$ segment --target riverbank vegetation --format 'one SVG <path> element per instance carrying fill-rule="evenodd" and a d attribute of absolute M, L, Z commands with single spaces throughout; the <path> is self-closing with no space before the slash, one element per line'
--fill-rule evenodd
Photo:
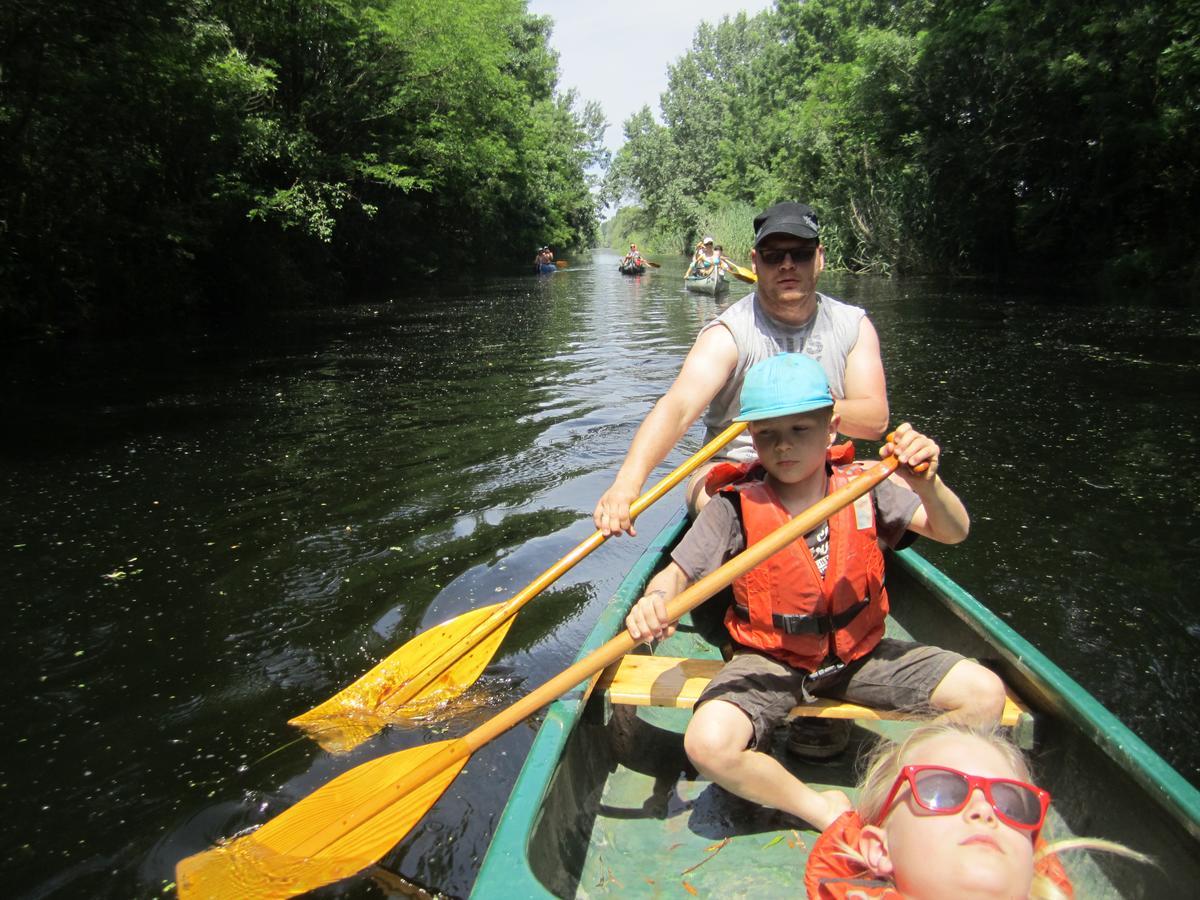
<path fill-rule="evenodd" d="M 133 323 L 198 305 L 224 311 L 280 297 L 327 296 L 426 274 L 525 266 L 538 246 L 585 247 L 596 239 L 596 204 L 591 182 L 606 162 L 601 108 L 557 90 L 557 56 L 548 46 L 550 19 L 528 15 L 524 0 L 296 0 L 286 3 L 227 0 L 28 0 L 8 6 L 0 24 L 0 323 L 8 330 L 35 325 L 54 328 L 88 321 Z"/>
<path fill-rule="evenodd" d="M 672 65 L 660 125 L 647 106 L 624 123 L 626 142 L 613 161 L 606 187 L 609 199 L 633 204 L 605 227 L 614 246 L 623 246 L 632 234 L 650 252 L 685 252 L 699 235 L 710 230 L 735 257 L 749 252 L 749 220 L 727 232 L 715 223 L 786 198 L 807 201 L 819 210 L 830 263 L 857 271 L 1036 276 L 1053 280 L 1098 279 L 1108 281 L 1195 279 L 1200 271 L 1194 235 L 1200 204 L 1200 46 L 1195 25 L 1200 7 L 1194 0 L 1076 3 L 1065 0 L 959 0 L 953 3 L 913 0 L 780 0 L 772 11 L 700 25 L 691 50 Z"/>

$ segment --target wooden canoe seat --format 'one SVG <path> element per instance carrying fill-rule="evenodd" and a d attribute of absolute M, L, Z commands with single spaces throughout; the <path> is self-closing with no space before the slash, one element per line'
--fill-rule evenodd
<path fill-rule="evenodd" d="M 721 660 L 706 660 L 629 654 L 603 671 L 597 683 L 597 689 L 607 692 L 612 703 L 682 708 L 690 708 L 723 664 Z M 819 699 L 814 703 L 794 707 L 792 716 L 850 719 L 903 719 L 909 717 L 906 713 L 872 708 L 830 699 Z M 1017 729 L 1018 733 L 1032 735 L 1032 712 L 1006 687 L 1007 699 L 1000 724 Z"/>

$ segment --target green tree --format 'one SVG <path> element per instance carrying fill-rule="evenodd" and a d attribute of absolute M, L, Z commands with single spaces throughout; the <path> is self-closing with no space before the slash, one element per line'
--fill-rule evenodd
<path fill-rule="evenodd" d="M 511 245 L 514 268 L 537 242 L 571 247 L 593 239 L 596 225 L 595 179 L 608 160 L 599 140 L 604 125 L 598 108 L 557 92 L 557 56 L 549 49 L 550 19 L 528 15 L 523 0 L 302 0 L 268 4 L 252 0 L 64 0 L 54 3 L 25 0 L 0 17 L 0 160 L 7 174 L 0 190 L 0 313 L 12 323 L 90 318 L 126 322 L 191 303 L 242 304 L 295 297 L 311 286 L 329 289 L 445 266 Z"/>

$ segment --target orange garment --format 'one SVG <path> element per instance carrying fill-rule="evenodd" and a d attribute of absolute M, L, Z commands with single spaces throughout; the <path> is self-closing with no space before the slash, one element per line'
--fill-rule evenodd
<path fill-rule="evenodd" d="M 888 603 L 883 583 L 884 557 L 877 540 L 873 502 L 869 495 L 830 516 L 828 564 L 823 578 L 805 541 L 796 541 L 733 582 L 735 602 L 724 621 L 732 638 L 743 646 L 755 648 L 798 669 L 814 671 L 832 656 L 849 663 L 873 651 L 883 636 Z M 724 489 L 739 495 L 743 529 L 748 547 L 765 538 L 792 518 L 767 483 L 762 481 L 744 481 Z M 862 471 L 859 465 L 832 465 L 827 491 L 833 493 Z"/>
<path fill-rule="evenodd" d="M 886 900 L 903 900 L 903 896 L 890 882 L 875 878 L 856 861 L 841 855 L 846 847 L 857 850 L 863 823 L 857 811 L 851 810 L 841 815 L 820 835 L 809 856 L 805 874 L 805 887 L 808 900 L 870 900 L 877 897 Z M 1069 898 L 1074 898 L 1073 887 L 1057 856 L 1051 853 L 1035 862 L 1035 873 L 1050 879 Z M 1045 848 L 1045 842 L 1040 836 L 1035 843 L 1035 853 Z"/>

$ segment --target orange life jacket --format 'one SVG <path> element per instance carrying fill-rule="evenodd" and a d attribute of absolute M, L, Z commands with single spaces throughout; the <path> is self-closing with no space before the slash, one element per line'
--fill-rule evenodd
<path fill-rule="evenodd" d="M 877 543 L 873 501 L 869 493 L 829 518 L 829 563 L 823 579 L 805 541 L 798 540 L 733 582 L 735 602 L 726 615 L 726 627 L 736 642 L 760 650 L 796 668 L 814 672 L 832 655 L 848 663 L 874 650 L 883 635 L 888 603 L 883 583 L 884 557 Z M 790 515 L 764 481 L 745 481 L 723 489 L 738 492 L 747 546 L 753 545 L 790 520 Z M 863 469 L 857 465 L 832 464 L 827 492 L 836 491 Z M 846 458 L 845 446 L 837 448 L 837 459 Z"/>
<path fill-rule="evenodd" d="M 890 882 L 875 878 L 857 862 L 842 855 L 845 845 L 856 850 L 863 824 L 857 811 L 851 810 L 841 815 L 820 836 L 810 852 L 805 872 L 805 886 L 808 900 L 903 900 L 903 896 Z M 1052 854 L 1041 857 L 1035 864 L 1035 873 L 1050 879 L 1069 898 L 1074 898 L 1073 887 L 1057 856 Z M 1035 853 L 1046 845 L 1040 835 L 1035 843 Z"/>
<path fill-rule="evenodd" d="M 823 831 L 809 854 L 804 879 L 808 900 L 847 900 L 851 898 L 886 898 L 890 900 L 900 900 L 902 896 L 889 881 L 876 879 L 858 863 L 842 856 L 844 845 L 856 850 L 863 824 L 857 811 L 851 810 L 844 813 Z"/>
<path fill-rule="evenodd" d="M 739 482 L 751 479 L 761 479 L 765 473 L 765 469 L 760 461 L 756 459 L 749 462 L 724 461 L 713 466 L 706 475 L 705 490 L 708 495 L 715 495 L 721 488 Z M 827 462 L 832 465 L 847 465 L 853 462 L 855 456 L 853 442 L 847 441 L 841 444 L 831 446 L 827 452 Z"/>

